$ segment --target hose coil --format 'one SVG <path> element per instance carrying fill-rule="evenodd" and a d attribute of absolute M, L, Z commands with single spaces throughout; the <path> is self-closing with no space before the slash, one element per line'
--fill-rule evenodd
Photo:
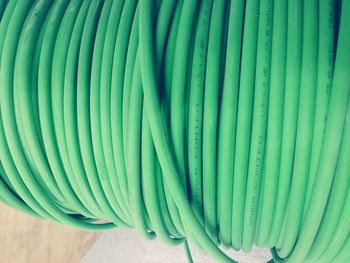
<path fill-rule="evenodd" d="M 136 227 L 143 236 L 152 240 L 157 236 L 166 243 L 176 245 L 187 240 L 206 251 L 220 262 L 233 262 L 218 246 L 249 251 L 253 245 L 271 248 L 274 262 L 348 262 L 350 258 L 350 44 L 350 0 L 279 0 L 205 0 L 201 1 L 173 0 L 119 0 L 60 0 L 12 1 L 0 0 L 0 200 L 30 215 L 87 230 L 99 231 L 117 226 Z"/>

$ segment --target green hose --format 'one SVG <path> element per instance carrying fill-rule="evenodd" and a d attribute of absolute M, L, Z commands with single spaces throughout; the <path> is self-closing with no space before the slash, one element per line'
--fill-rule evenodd
<path fill-rule="evenodd" d="M 254 246 L 271 248 L 274 262 L 348 262 L 350 258 L 350 76 L 350 0 L 277 1 L 267 0 L 206 0 L 200 1 L 174 0 L 142 1 L 62 0 L 10 1 L 0 0 L 0 201 L 33 216 L 90 231 L 99 231 L 119 226 L 134 227 L 147 239 L 159 237 L 165 244 L 176 245 L 183 243 L 190 262 L 188 242 L 204 250 L 219 262 L 235 262 L 224 253 L 224 248 L 248 251 Z"/>

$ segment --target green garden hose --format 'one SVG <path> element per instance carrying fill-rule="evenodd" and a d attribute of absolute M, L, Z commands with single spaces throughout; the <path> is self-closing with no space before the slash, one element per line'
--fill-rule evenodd
<path fill-rule="evenodd" d="M 342 263 L 350 261 L 350 46 L 350 0 L 279 0 L 195 0 L 124 0 L 62 0 L 10 1 L 0 0 L 0 200 L 17 209 L 36 217 L 86 230 L 99 231 L 119 226 L 134 227 L 147 239 L 158 237 L 165 243 L 172 245 L 184 244 L 188 252 L 188 243 L 203 249 L 219 262 L 235 262 L 224 253 L 225 248 L 250 251 L 253 246 L 271 248 L 274 262 Z"/>

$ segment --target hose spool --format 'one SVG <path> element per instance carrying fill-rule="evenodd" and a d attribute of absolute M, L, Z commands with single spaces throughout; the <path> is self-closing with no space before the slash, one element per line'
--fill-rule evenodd
<path fill-rule="evenodd" d="M 15 208 L 33 216 L 90 231 L 99 231 L 117 227 L 136 227 L 146 239 L 158 237 L 170 246 L 188 242 L 204 250 L 219 262 L 233 262 L 221 248 L 250 251 L 253 246 L 272 248 L 273 262 L 348 262 L 350 258 L 350 122 L 350 0 L 275 1 L 269 0 L 208 0 L 198 1 L 176 0 L 122 0 L 62 0 L 10 1 L 0 0 L 0 200 Z"/>

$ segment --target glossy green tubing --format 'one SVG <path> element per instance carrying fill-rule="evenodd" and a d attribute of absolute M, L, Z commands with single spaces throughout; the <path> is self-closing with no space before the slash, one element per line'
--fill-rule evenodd
<path fill-rule="evenodd" d="M 235 262 L 224 253 L 228 249 L 250 251 L 253 246 L 272 248 L 273 262 L 346 262 L 350 260 L 350 207 L 350 103 L 350 0 L 295 1 L 249 0 L 206 0 L 202 1 L 174 0 L 136 0 L 10 1 L 0 0 L 0 200 L 12 207 L 37 217 L 87 230 L 98 231 L 118 226 L 135 227 L 146 239 L 158 238 L 169 245 L 184 243 L 188 252 L 188 243 L 204 250 L 219 262 Z"/>

